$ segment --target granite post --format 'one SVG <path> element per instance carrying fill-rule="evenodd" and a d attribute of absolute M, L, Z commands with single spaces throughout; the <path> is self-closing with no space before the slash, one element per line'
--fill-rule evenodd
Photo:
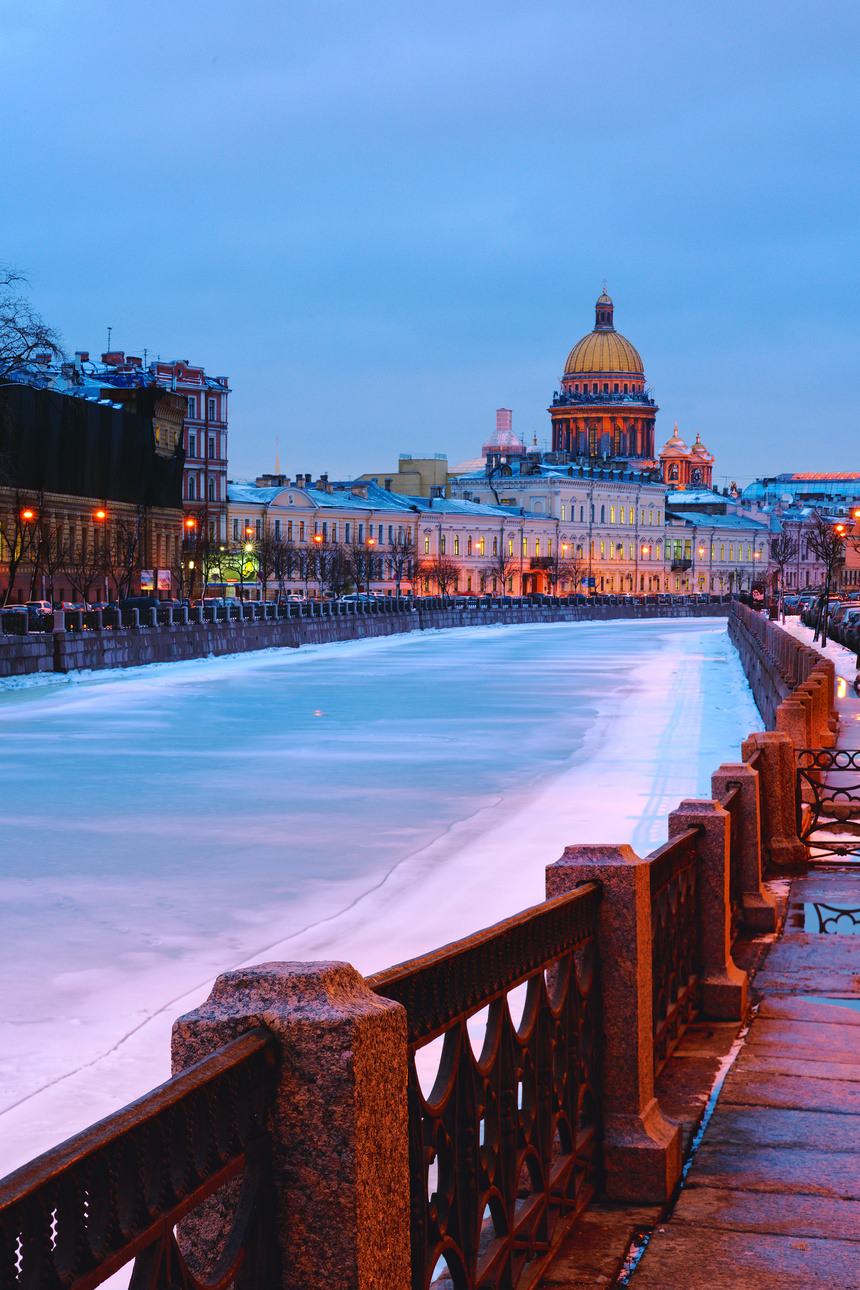
<path fill-rule="evenodd" d="M 174 1022 L 172 1042 L 173 1072 L 178 1073 L 251 1028 L 265 1025 L 280 1042 L 280 1067 L 270 1123 L 275 1210 L 281 1266 L 279 1284 L 285 1290 L 324 1286 L 329 1290 L 410 1290 L 410 1259 L 406 1016 L 402 1007 L 371 992 L 360 974 L 347 963 L 267 963 L 220 975 L 204 1005 Z"/>
<path fill-rule="evenodd" d="M 759 769 L 760 778 L 761 840 L 763 856 L 773 865 L 789 869 L 804 868 L 807 860 L 806 850 L 797 835 L 794 744 L 783 732 L 753 732 L 742 744 L 742 758 L 747 763 L 756 752 L 760 752 Z"/>
<path fill-rule="evenodd" d="M 700 832 L 697 842 L 697 877 L 700 929 L 702 1008 L 710 1016 L 725 1019 L 740 1019 L 746 1010 L 748 975 L 736 966 L 731 957 L 730 852 L 730 815 L 719 803 L 711 800 L 685 800 L 668 817 L 670 839 L 690 829 L 698 828 Z"/>
<path fill-rule="evenodd" d="M 650 863 L 638 857 L 628 845 L 585 845 L 567 847 L 560 860 L 546 867 L 546 895 L 549 900 L 589 881 L 600 881 L 605 889 L 598 920 L 598 948 L 601 970 L 603 1030 L 602 1067 L 605 1185 L 607 1194 L 614 1200 L 655 1204 L 667 1200 L 681 1172 L 681 1127 L 664 1116 L 654 1095 Z"/>
<path fill-rule="evenodd" d="M 761 888 L 761 819 L 759 793 L 759 774 L 745 763 L 730 764 L 724 763 L 711 777 L 712 794 L 715 799 L 721 799 L 737 787 L 740 792 L 739 833 L 741 885 L 741 895 L 745 924 L 754 931 L 772 932 L 776 930 L 777 920 L 775 900 Z"/>

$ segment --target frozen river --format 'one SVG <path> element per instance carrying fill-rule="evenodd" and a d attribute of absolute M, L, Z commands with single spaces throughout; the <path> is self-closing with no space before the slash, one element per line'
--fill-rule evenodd
<path fill-rule="evenodd" d="M 341 958 L 367 973 L 455 939 L 543 899 L 543 867 L 576 841 L 630 842 L 641 855 L 666 839 L 666 814 L 684 796 L 708 796 L 711 769 L 738 756 L 740 740 L 761 722 L 722 619 L 592 623 L 468 629 L 151 667 L 0 691 L 4 778 L 0 899 L 3 914 L 0 1016 L 0 1174 L 160 1082 L 169 1072 L 169 1029 L 174 1018 L 203 1000 L 216 973 L 257 960 Z"/>

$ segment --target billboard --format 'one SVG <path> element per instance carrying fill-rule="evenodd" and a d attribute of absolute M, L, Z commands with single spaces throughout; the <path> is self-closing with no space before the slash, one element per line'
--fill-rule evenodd
<path fill-rule="evenodd" d="M 151 569 L 141 569 L 140 578 L 141 592 L 153 591 L 155 588 L 155 571 Z"/>
<path fill-rule="evenodd" d="M 159 591 L 170 591 L 171 587 L 171 575 L 170 570 L 159 569 L 157 572 L 157 587 Z"/>

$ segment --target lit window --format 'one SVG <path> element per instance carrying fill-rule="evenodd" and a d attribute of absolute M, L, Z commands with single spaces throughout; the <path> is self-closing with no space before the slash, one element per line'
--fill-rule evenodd
<path fill-rule="evenodd" d="M 460 555 L 460 545 L 459 534 L 454 535 L 454 555 Z"/>
<path fill-rule="evenodd" d="M 305 522 L 301 521 L 299 524 L 299 541 L 304 542 L 305 540 Z"/>
<path fill-rule="evenodd" d="M 425 554 L 430 554 L 430 538 L 429 534 L 425 535 L 424 548 Z"/>
<path fill-rule="evenodd" d="M 468 534 L 467 539 L 467 548 L 466 552 L 467 556 L 472 556 L 472 536 Z"/>
<path fill-rule="evenodd" d="M 236 517 L 234 517 L 233 522 L 233 540 L 237 542 L 240 540 L 239 525 L 239 519 Z"/>
<path fill-rule="evenodd" d="M 535 557 L 540 557 L 540 539 L 536 537 L 535 542 Z"/>
<path fill-rule="evenodd" d="M 280 540 L 281 536 L 281 522 L 279 518 L 274 521 L 274 536 L 276 540 Z"/>
<path fill-rule="evenodd" d="M 566 520 L 566 505 L 563 503 L 561 506 L 561 520 L 564 521 Z"/>
<path fill-rule="evenodd" d="M 508 550 L 509 556 L 513 556 L 513 537 L 509 537 L 508 544 Z"/>
<path fill-rule="evenodd" d="M 485 553 L 485 539 L 484 535 L 481 535 L 478 540 L 478 554 L 483 557 Z"/>
<path fill-rule="evenodd" d="M 610 523 L 614 525 L 615 523 L 615 506 L 613 505 L 610 509 Z"/>

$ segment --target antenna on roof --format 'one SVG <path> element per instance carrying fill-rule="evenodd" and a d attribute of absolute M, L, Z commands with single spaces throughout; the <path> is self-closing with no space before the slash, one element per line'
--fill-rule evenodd
<path fill-rule="evenodd" d="M 279 462 L 279 438 L 276 436 L 276 475 L 280 475 Z"/>
<path fill-rule="evenodd" d="M 112 326 L 107 328 L 108 335 L 108 339 L 107 348 L 108 352 L 110 352 L 111 344 L 111 340 Z"/>

